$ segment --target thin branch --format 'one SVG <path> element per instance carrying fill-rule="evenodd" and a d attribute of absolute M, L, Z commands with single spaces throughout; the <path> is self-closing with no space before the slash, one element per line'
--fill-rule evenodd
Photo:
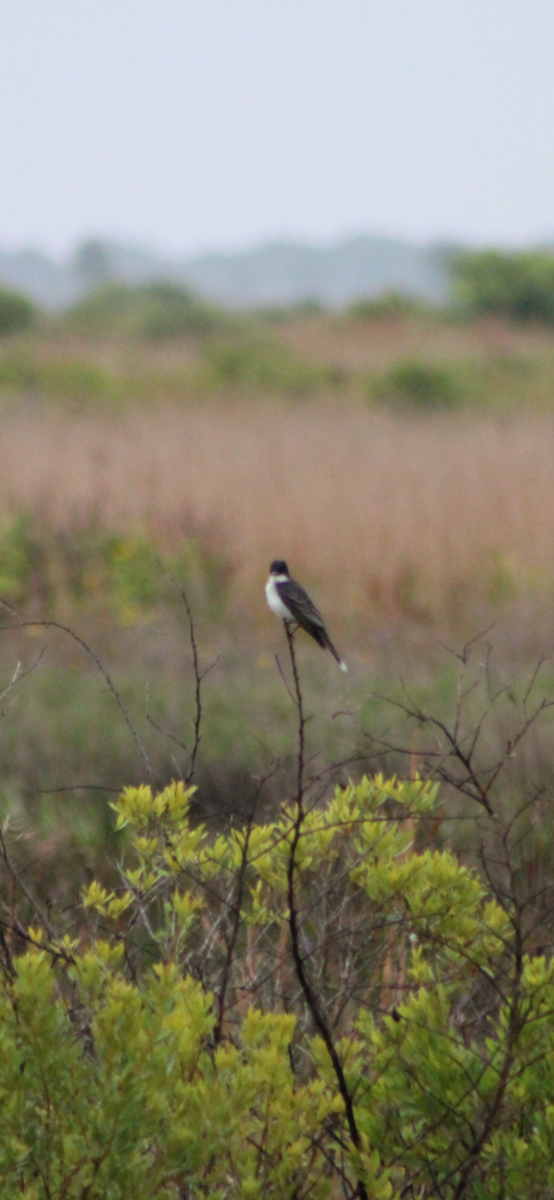
<path fill-rule="evenodd" d="M 362 1143 L 355 1116 L 353 1099 L 348 1086 L 339 1054 L 329 1027 L 306 972 L 299 943 L 300 934 L 295 892 L 296 856 L 304 819 L 304 781 L 305 731 L 306 721 L 294 647 L 294 635 L 286 621 L 285 626 L 296 693 L 298 718 L 297 783 L 296 811 L 287 870 L 287 895 L 289 911 L 289 925 L 292 955 L 296 973 L 301 990 L 315 1025 L 325 1045 L 330 1058 L 340 1094 L 344 1104 L 346 1119 L 352 1144 L 359 1151 Z M 357 1191 L 359 1200 L 370 1200 L 364 1180 L 358 1179 Z"/>
<path fill-rule="evenodd" d="M 251 813 L 245 833 L 240 865 L 237 878 L 235 897 L 233 904 L 233 911 L 231 931 L 228 943 L 217 1000 L 217 1018 L 214 1030 L 214 1036 L 215 1046 L 219 1045 L 223 1035 L 223 1027 L 226 1005 L 226 998 L 229 980 L 234 958 L 235 949 L 242 920 L 242 908 L 246 875 L 248 864 L 248 853 L 253 821 L 253 816 Z"/>
<path fill-rule="evenodd" d="M 99 657 L 82 637 L 69 627 L 55 621 L 20 621 L 15 624 L 0 626 L 0 633 L 12 631 L 16 629 L 31 628 L 56 629 L 64 633 L 75 641 L 93 661 L 105 680 L 110 691 L 114 697 L 127 725 L 147 771 L 150 781 L 153 782 L 154 776 L 148 754 L 124 704 L 121 695 Z"/>

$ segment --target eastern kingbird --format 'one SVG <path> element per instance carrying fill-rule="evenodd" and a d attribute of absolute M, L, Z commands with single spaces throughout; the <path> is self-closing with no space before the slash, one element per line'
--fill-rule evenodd
<path fill-rule="evenodd" d="M 290 578 L 286 562 L 282 560 L 274 560 L 271 564 L 269 577 L 265 587 L 268 605 L 274 613 L 288 623 L 295 623 L 312 636 L 321 647 L 328 648 L 344 672 L 348 669 L 330 639 L 319 611 L 301 586 Z"/>

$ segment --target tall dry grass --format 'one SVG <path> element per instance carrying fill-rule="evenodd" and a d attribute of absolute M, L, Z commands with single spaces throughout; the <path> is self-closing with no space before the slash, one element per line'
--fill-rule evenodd
<path fill-rule="evenodd" d="M 370 319 L 355 319 L 351 316 L 323 316 L 296 318 L 279 326 L 278 335 L 283 342 L 298 354 L 325 364 L 338 366 L 348 370 L 383 371 L 402 359 L 415 358 L 454 365 L 460 361 L 485 361 L 506 356 L 534 360 L 551 357 L 553 349 L 552 329 L 547 326 L 512 322 L 500 317 L 490 315 L 471 321 L 454 321 L 439 313 L 424 315 L 374 316 Z"/>
<path fill-rule="evenodd" d="M 294 573 L 315 587 L 324 586 L 326 613 L 402 612 L 423 617 L 462 609 L 470 594 L 494 597 L 505 592 L 548 587 L 554 574 L 554 416 L 527 414 L 516 420 L 474 415 L 397 417 L 350 406 L 246 404 L 220 404 L 76 415 L 32 405 L 16 407 L 4 415 L 0 448 L 0 513 L 28 510 L 43 521 L 69 530 L 96 520 L 121 531 L 141 525 L 167 549 L 184 536 L 198 535 L 228 560 L 242 600 L 255 611 L 270 558 L 285 557 Z"/>

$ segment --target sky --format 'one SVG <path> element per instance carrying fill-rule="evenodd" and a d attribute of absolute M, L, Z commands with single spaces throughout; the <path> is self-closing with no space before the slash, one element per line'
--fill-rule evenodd
<path fill-rule="evenodd" d="M 240 248 L 279 238 L 324 243 L 365 232 L 425 242 L 438 240 L 515 245 L 554 240 L 554 5 L 551 0 L 88 0 L 0 0 L 0 247 L 8 250 L 33 245 L 61 256 L 86 237 L 105 237 L 176 253 Z"/>

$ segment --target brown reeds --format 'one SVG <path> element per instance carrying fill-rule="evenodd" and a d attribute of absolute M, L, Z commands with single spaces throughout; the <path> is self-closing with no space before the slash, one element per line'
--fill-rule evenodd
<path fill-rule="evenodd" d="M 518 419 L 471 413 L 411 417 L 316 401 L 299 405 L 243 402 L 127 409 L 115 414 L 71 413 L 23 403 L 4 415 L 0 454 L 0 515 L 26 510 L 43 522 L 70 530 L 97 521 L 120 531 L 141 527 L 168 549 L 193 532 L 228 561 L 246 604 L 257 596 L 271 558 L 286 557 L 293 572 L 311 585 L 325 579 L 325 612 L 385 611 L 425 616 L 463 603 L 469 587 L 493 594 L 549 584 L 552 577 L 554 538 L 554 416 L 529 413 Z"/>

